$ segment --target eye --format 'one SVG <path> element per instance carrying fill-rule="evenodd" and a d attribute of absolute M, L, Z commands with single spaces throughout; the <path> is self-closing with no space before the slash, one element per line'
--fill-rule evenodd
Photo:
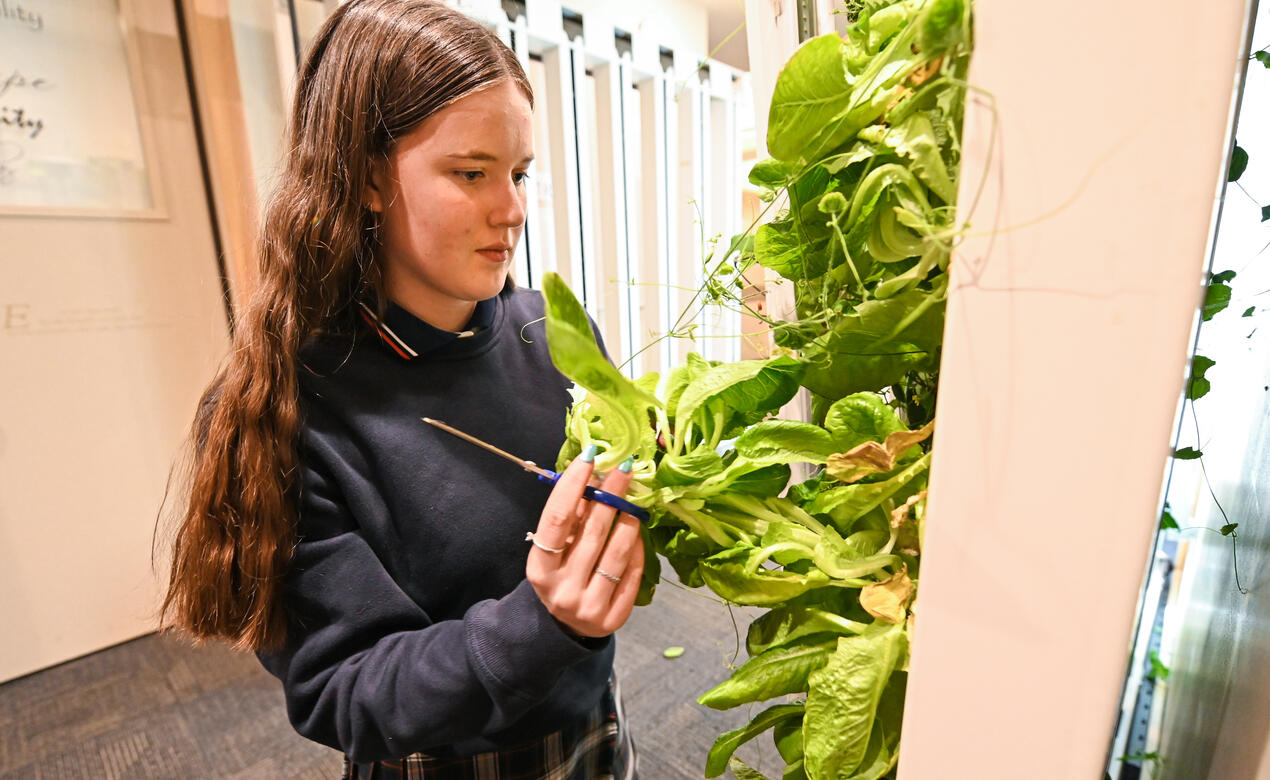
<path fill-rule="evenodd" d="M 469 170 L 467 171 L 457 171 L 456 174 L 468 182 L 474 182 L 480 178 L 484 173 L 481 171 L 475 171 Z"/>
<path fill-rule="evenodd" d="M 527 172 L 515 172 L 513 175 L 513 180 L 516 185 L 523 185 L 529 180 L 530 176 Z"/>

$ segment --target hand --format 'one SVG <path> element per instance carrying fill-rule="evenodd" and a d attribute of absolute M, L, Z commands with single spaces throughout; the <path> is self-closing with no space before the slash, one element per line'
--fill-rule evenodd
<path fill-rule="evenodd" d="M 562 549 L 560 553 L 547 552 L 536 544 L 531 546 L 525 574 L 542 602 L 557 621 L 576 634 L 587 637 L 603 637 L 616 631 L 630 616 L 640 584 L 644 560 L 643 544 L 637 519 L 606 505 L 583 499 L 583 491 L 593 475 L 593 464 L 576 457 L 551 491 L 533 538 L 544 547 Z M 599 487 L 612 495 L 623 496 L 631 480 L 630 474 L 613 468 Z M 606 573 L 619 580 L 615 582 L 600 572 Z"/>

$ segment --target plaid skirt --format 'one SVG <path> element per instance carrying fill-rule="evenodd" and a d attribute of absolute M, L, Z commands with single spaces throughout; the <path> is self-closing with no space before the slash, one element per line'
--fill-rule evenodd
<path fill-rule="evenodd" d="M 435 758 L 422 753 L 416 753 L 401 759 L 357 764 L 345 758 L 344 780 L 637 780 L 637 758 L 621 709 L 620 693 L 614 679 L 598 705 L 582 723 L 550 734 L 535 742 L 513 748 L 458 758 Z"/>

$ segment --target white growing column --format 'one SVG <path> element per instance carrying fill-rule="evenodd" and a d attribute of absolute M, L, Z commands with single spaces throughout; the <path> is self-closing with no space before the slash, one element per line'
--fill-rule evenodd
<path fill-rule="evenodd" d="M 960 205 L 968 210 L 984 186 L 976 211 L 957 215 L 971 227 L 954 257 L 942 360 L 937 423 L 899 770 L 899 780 L 971 776 L 984 779 L 1085 780 L 1102 777 L 1124 677 L 1140 585 L 1159 518 L 1162 481 L 1185 379 L 1197 309 L 1203 297 L 1212 213 L 1226 169 L 1233 90 L 1247 54 L 1242 37 L 1249 9 L 1245 2 L 1208 3 L 1201 13 L 1187 0 L 1081 0 L 1060 4 L 975 0 L 975 40 L 963 143 Z M 1038 52 L 1070 51 L 1073 40 L 1080 41 L 1079 57 L 1036 56 Z"/>

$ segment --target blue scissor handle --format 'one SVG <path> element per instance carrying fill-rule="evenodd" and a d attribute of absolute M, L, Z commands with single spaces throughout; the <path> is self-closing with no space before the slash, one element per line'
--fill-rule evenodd
<path fill-rule="evenodd" d="M 648 522 L 650 518 L 648 511 L 620 497 L 588 485 L 584 489 L 584 498 L 593 501 L 604 504 L 631 515 L 641 522 Z M 551 476 L 537 475 L 540 480 L 554 485 L 561 477 L 560 473 L 544 469 Z"/>

